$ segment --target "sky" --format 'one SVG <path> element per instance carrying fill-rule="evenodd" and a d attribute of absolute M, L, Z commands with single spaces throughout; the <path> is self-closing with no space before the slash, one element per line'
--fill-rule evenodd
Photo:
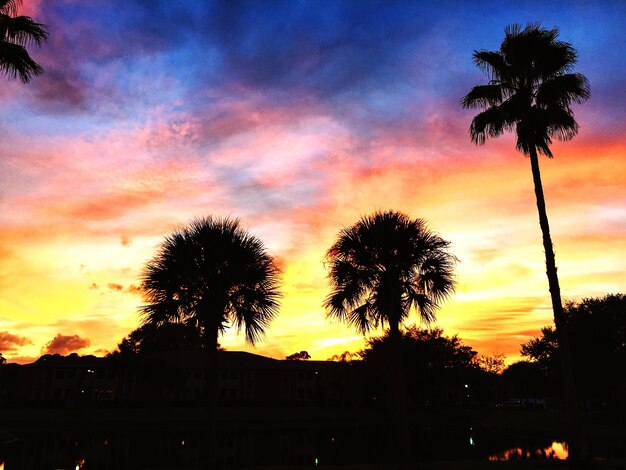
<path fill-rule="evenodd" d="M 140 273 L 167 234 L 200 216 L 233 217 L 262 241 L 283 266 L 281 309 L 262 342 L 253 349 L 231 330 L 220 341 L 227 349 L 244 350 L 279 358 L 303 349 L 319 360 L 364 347 L 364 338 L 348 327 L 326 318 L 322 304 L 329 290 L 323 256 L 341 230 L 374 211 L 393 209 L 427 221 L 429 228 L 451 242 L 451 251 L 458 257 L 456 294 L 439 309 L 435 325 L 486 355 L 505 354 L 508 363 L 518 359 L 520 345 L 536 335 L 552 318 L 529 160 L 514 149 L 514 137 L 508 134 L 478 147 L 470 142 L 468 128 L 475 111 L 461 109 L 460 98 L 487 78 L 471 62 L 474 49 L 498 50 L 506 25 L 539 21 L 545 28 L 559 27 L 561 40 L 570 42 L 579 52 L 575 70 L 587 76 L 593 93 L 589 102 L 573 107 L 581 130 L 573 141 L 553 144 L 554 158 L 540 161 L 563 298 L 573 300 L 626 291 L 626 56 L 623 52 L 626 3 L 619 1 L 472 1 L 290 1 L 24 0 L 20 12 L 48 25 L 50 40 L 42 47 L 29 49 L 46 73 L 26 84 L 0 76 L 0 352 L 11 362 L 30 362 L 43 353 L 105 354 L 139 324 Z"/>

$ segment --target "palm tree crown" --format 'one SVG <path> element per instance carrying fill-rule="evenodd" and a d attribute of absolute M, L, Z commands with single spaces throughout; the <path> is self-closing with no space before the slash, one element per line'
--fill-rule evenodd
<path fill-rule="evenodd" d="M 238 220 L 222 219 L 209 217 L 196 219 L 187 227 L 178 230 L 166 237 L 158 252 L 144 269 L 141 285 L 147 304 L 141 308 L 144 324 L 161 324 L 169 322 L 183 322 L 194 325 L 206 333 L 204 337 L 209 341 L 216 341 L 217 335 L 231 325 L 239 332 L 243 327 L 247 342 L 254 344 L 262 337 L 271 320 L 276 316 L 279 303 L 278 278 L 279 270 L 274 260 L 266 251 L 261 241 L 241 228 Z"/>
<path fill-rule="evenodd" d="M 16 16 L 18 7 L 23 2 L 20 0 L 0 0 L 0 71 L 13 79 L 19 77 L 22 82 L 27 83 L 32 76 L 40 75 L 44 69 L 32 59 L 26 49 L 26 45 L 35 44 L 40 47 L 47 39 L 48 35 L 45 25 L 34 22 L 29 16 Z"/>
<path fill-rule="evenodd" d="M 435 318 L 435 311 L 454 290 L 453 269 L 457 259 L 447 251 L 450 243 L 427 229 L 425 221 L 421 219 L 412 219 L 400 212 L 386 211 L 363 217 L 356 224 L 341 231 L 337 240 L 325 256 L 330 265 L 329 277 L 332 290 L 325 302 L 327 316 L 336 318 L 346 322 L 363 334 L 367 334 L 371 328 L 384 327 L 388 323 L 391 334 L 397 334 L 399 327 L 414 307 L 424 321 L 429 322 Z"/>
<path fill-rule="evenodd" d="M 475 86 L 462 100 L 462 105 L 467 108 L 485 109 L 473 119 L 470 128 L 472 142 L 482 144 L 490 137 L 496 137 L 509 130 L 515 130 L 517 137 L 517 149 L 528 155 L 534 149 L 549 157 L 553 157 L 549 147 L 553 138 L 560 140 L 569 140 L 575 136 L 578 130 L 570 105 L 583 102 L 591 96 L 587 80 L 581 73 L 569 73 L 577 60 L 576 51 L 569 43 L 558 41 L 558 29 L 545 30 L 538 24 L 531 24 L 522 29 L 518 24 L 507 27 L 499 51 L 476 50 L 473 55 L 475 64 L 489 75 L 491 81 L 486 85 Z"/>

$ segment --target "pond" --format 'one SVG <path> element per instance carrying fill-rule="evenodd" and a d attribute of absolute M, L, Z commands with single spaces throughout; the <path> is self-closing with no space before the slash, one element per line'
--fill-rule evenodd
<path fill-rule="evenodd" d="M 197 423 L 167 422 L 144 424 L 62 424 L 14 425 L 9 429 L 1 429 L 0 470 L 96 470 L 134 468 L 191 470 L 203 467 L 208 452 L 215 452 L 213 460 L 222 468 L 252 468 L 266 466 L 304 467 L 364 464 L 388 464 L 397 460 L 397 432 L 383 421 L 338 420 L 330 424 L 324 420 L 285 419 L 251 420 L 240 419 L 220 422 L 211 442 L 209 430 Z M 450 422 L 435 424 L 436 420 L 429 420 L 429 425 L 413 426 L 410 442 L 413 460 L 417 462 L 450 461 L 556 460 L 567 459 L 568 444 L 556 436 L 551 439 L 540 439 L 493 433 L 482 427 Z M 593 449 L 597 458 L 625 458 L 624 448 L 613 449 Z"/>
<path fill-rule="evenodd" d="M 189 470 L 202 467 L 200 463 L 209 446 L 206 430 L 175 424 L 152 425 L 148 426 L 125 426 L 118 428 L 107 426 L 68 426 L 52 428 L 22 429 L 14 431 L 15 440 L 0 446 L 0 470 L 36 469 L 41 470 L 92 470 L 134 468 Z M 215 442 L 216 460 L 221 468 L 253 468 L 257 466 L 315 466 L 359 464 L 384 464 L 394 461 L 394 431 L 383 425 L 364 426 L 338 425 L 330 427 L 314 425 L 280 426 L 252 423 L 244 427 L 219 429 Z M 567 444 L 560 440 L 542 440 L 499 435 L 478 427 L 455 427 L 443 426 L 423 426 L 414 430 L 412 445 L 415 460 L 421 462 L 447 460 L 557 460 L 567 458 Z"/>

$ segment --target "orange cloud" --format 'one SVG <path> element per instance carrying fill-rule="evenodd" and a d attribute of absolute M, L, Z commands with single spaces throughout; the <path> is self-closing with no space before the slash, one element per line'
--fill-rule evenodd
<path fill-rule="evenodd" d="M 89 339 L 83 338 L 77 335 L 63 335 L 59 333 L 41 349 L 43 354 L 58 354 L 65 355 L 85 348 L 90 345 Z"/>
<path fill-rule="evenodd" d="M 17 351 L 18 347 L 28 345 L 33 343 L 29 338 L 16 335 L 10 333 L 6 331 L 0 331 L 0 352 Z"/>

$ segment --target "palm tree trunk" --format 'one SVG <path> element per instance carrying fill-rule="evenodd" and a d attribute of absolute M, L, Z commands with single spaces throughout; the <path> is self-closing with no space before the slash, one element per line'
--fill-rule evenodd
<path fill-rule="evenodd" d="M 536 200 L 546 259 L 546 272 L 548 279 L 555 325 L 557 334 L 564 385 L 564 392 L 565 406 L 569 416 L 572 435 L 570 442 L 570 460 L 575 466 L 584 457 L 581 453 L 583 444 L 582 439 L 580 415 L 578 411 L 578 404 L 573 370 L 573 366 L 569 336 L 562 303 L 554 251 L 551 238 L 539 166 L 538 155 L 536 149 L 533 145 L 529 153 L 531 164 Z"/>
<path fill-rule="evenodd" d="M 411 450 L 410 427 L 406 382 L 402 346 L 402 339 L 398 322 L 390 321 L 389 335 L 391 348 L 390 380 L 390 396 L 392 400 L 390 411 L 392 414 L 391 422 L 396 431 L 397 458 L 406 463 L 411 459 Z"/>
<path fill-rule="evenodd" d="M 206 421 L 205 446 L 201 461 L 204 468 L 215 468 L 217 463 L 217 409 L 218 387 L 218 352 L 217 348 L 218 338 L 218 328 L 205 329 L 206 351 L 207 356 L 206 369 L 206 399 L 205 403 Z"/>

